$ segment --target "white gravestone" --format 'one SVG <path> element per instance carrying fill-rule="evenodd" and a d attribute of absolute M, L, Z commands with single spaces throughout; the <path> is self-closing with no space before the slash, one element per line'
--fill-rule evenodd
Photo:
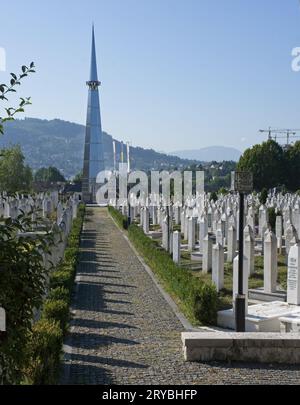
<path fill-rule="evenodd" d="M 196 225 L 196 219 L 195 217 L 191 217 L 188 221 L 188 249 L 191 253 L 194 249 L 195 247 L 195 243 Z"/>
<path fill-rule="evenodd" d="M 276 216 L 275 231 L 277 239 L 277 247 L 281 252 L 282 244 L 282 236 L 283 232 L 282 217 L 280 216 Z"/>
<path fill-rule="evenodd" d="M 0 308 L 0 331 L 2 332 L 6 332 L 6 313 L 4 309 L 2 308 Z"/>
<path fill-rule="evenodd" d="M 224 249 L 222 245 L 218 244 L 217 244 L 213 246 L 212 253 L 212 280 L 216 287 L 217 291 L 220 291 L 224 286 Z"/>
<path fill-rule="evenodd" d="M 300 261 L 300 244 L 299 242 L 292 246 L 291 246 L 288 257 L 288 267 L 287 290 L 287 303 L 295 305 L 300 305 L 300 279 L 299 275 Z"/>
<path fill-rule="evenodd" d="M 167 219 L 164 219 L 162 225 L 162 244 L 163 248 L 167 251 L 169 251 L 169 237 L 168 228 Z"/>
<path fill-rule="evenodd" d="M 209 235 L 206 235 L 206 236 L 203 241 L 203 249 L 202 268 L 202 272 L 204 273 L 208 273 L 212 268 L 212 248 L 213 244 L 212 240 Z"/>
<path fill-rule="evenodd" d="M 264 293 L 275 293 L 277 289 L 277 239 L 275 235 L 271 230 L 265 235 L 264 242 Z"/>
<path fill-rule="evenodd" d="M 180 254 L 181 238 L 181 234 L 177 231 L 176 230 L 173 234 L 173 260 L 176 264 L 180 264 Z"/>
<path fill-rule="evenodd" d="M 149 232 L 149 224 L 150 218 L 149 209 L 146 207 L 145 206 L 143 213 L 143 229 L 145 234 L 148 234 Z"/>
<path fill-rule="evenodd" d="M 255 246 L 254 237 L 250 234 L 246 234 L 248 235 L 244 237 L 244 255 L 247 259 L 247 273 L 249 276 L 253 274 L 255 269 L 254 264 L 254 259 L 255 251 L 254 244 Z"/>
<path fill-rule="evenodd" d="M 232 263 L 234 258 L 236 254 L 237 244 L 237 235 L 236 230 L 234 226 L 230 226 L 228 230 L 228 235 L 227 258 L 227 262 L 228 262 Z"/>
<path fill-rule="evenodd" d="M 206 236 L 208 232 L 208 222 L 205 216 L 202 216 L 199 222 L 199 250 L 202 255 L 203 252 L 203 241 Z"/>

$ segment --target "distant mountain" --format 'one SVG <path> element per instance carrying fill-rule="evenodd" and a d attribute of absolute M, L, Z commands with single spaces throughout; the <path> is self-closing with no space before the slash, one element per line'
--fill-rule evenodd
<path fill-rule="evenodd" d="M 187 159 L 196 160 L 204 162 L 208 162 L 215 161 L 220 162 L 224 160 L 227 161 L 238 161 L 241 155 L 240 151 L 234 148 L 221 146 L 212 146 L 210 147 L 203 148 L 196 150 L 187 150 L 172 152 L 172 155 L 175 155 L 183 159 Z"/>
<path fill-rule="evenodd" d="M 51 121 L 31 118 L 7 122 L 5 126 L 5 134 L 0 137 L 0 148 L 16 144 L 20 145 L 25 156 L 27 164 L 35 170 L 44 167 L 53 166 L 58 168 L 66 178 L 70 178 L 74 176 L 82 170 L 85 133 L 85 126 L 57 119 Z M 131 165 L 132 169 L 148 170 L 152 169 L 157 170 L 181 168 L 186 167 L 193 163 L 199 163 L 194 160 L 190 160 L 157 152 L 151 149 L 144 149 L 140 147 L 131 147 Z M 113 168 L 113 155 L 112 136 L 103 131 L 104 156 L 107 170 Z M 117 162 L 120 162 L 121 150 L 121 142 L 116 140 Z M 126 147 L 124 144 L 124 154 L 126 162 Z"/>

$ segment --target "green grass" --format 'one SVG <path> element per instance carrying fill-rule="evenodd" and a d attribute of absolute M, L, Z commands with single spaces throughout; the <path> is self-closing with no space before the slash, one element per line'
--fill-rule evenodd
<path fill-rule="evenodd" d="M 224 287 L 218 294 L 218 310 L 227 309 L 232 307 L 232 297 L 233 275 L 233 265 L 230 263 L 224 263 Z M 254 262 L 255 272 L 249 278 L 249 289 L 253 289 L 263 287 L 263 256 L 255 256 L 255 264 Z M 279 254 L 278 259 L 278 277 L 277 281 L 281 288 L 286 289 L 287 281 L 287 267 L 285 261 L 285 257 Z M 211 280 L 211 273 L 204 274 L 200 271 L 190 271 L 191 274 L 196 277 L 199 277 L 205 280 Z"/>

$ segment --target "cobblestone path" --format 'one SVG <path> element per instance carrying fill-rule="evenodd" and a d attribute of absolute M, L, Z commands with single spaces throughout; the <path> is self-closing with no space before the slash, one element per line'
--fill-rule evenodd
<path fill-rule="evenodd" d="M 66 351 L 61 380 L 61 384 L 258 384 L 300 384 L 300 367 L 245 364 L 210 363 L 206 364 L 184 362 L 183 358 L 180 335 L 183 327 L 168 305 L 119 230 L 114 224 L 105 208 L 88 208 L 81 243 L 81 255 L 72 305 L 73 318 L 71 330 L 65 342 Z"/>

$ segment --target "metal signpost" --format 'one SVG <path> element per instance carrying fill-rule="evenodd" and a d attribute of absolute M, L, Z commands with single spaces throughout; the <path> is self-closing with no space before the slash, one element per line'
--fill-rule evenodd
<path fill-rule="evenodd" d="M 243 271 L 244 251 L 243 241 L 244 219 L 244 194 L 252 192 L 253 188 L 253 174 L 249 172 L 232 172 L 232 180 L 231 189 L 239 193 L 239 251 L 238 274 L 238 293 L 235 298 L 235 328 L 237 332 L 245 332 L 245 297 L 243 289 Z"/>

